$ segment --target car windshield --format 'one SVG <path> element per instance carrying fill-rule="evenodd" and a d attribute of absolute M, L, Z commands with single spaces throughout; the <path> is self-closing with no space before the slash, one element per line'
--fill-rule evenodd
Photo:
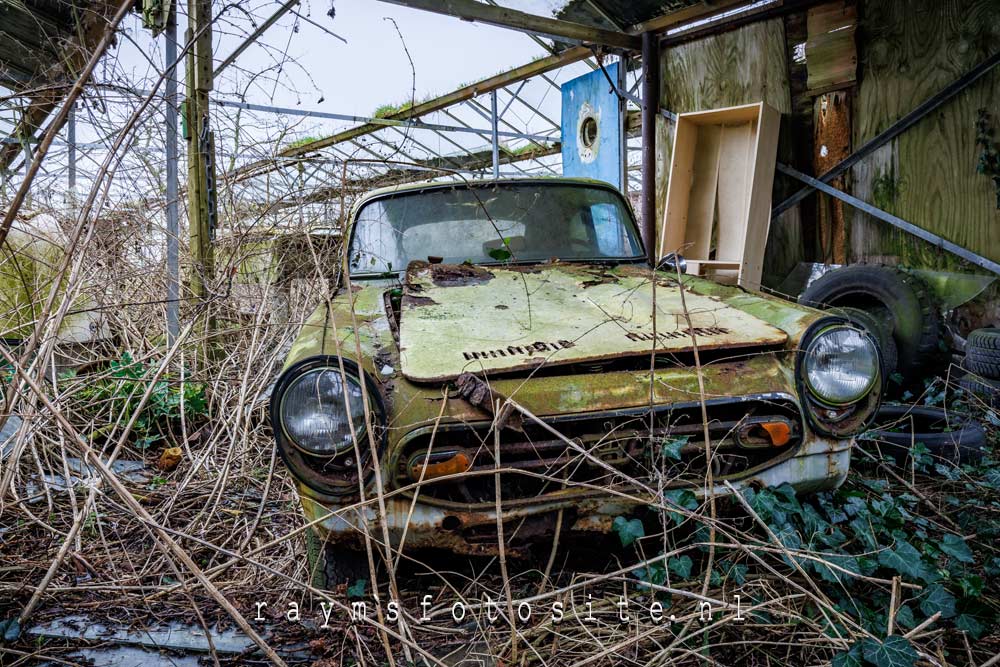
<path fill-rule="evenodd" d="M 494 183 L 479 185 L 467 185 L 394 195 L 374 200 L 362 207 L 356 216 L 350 255 L 351 275 L 376 275 L 404 270 L 411 261 L 439 258 L 446 263 L 538 262 L 553 259 L 582 261 L 591 260 L 640 259 L 642 254 L 634 222 L 620 195 L 606 188 L 564 183 Z"/>

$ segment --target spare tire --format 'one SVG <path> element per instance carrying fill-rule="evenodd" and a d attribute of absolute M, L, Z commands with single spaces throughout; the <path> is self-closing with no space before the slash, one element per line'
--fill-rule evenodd
<path fill-rule="evenodd" d="M 883 454 L 887 454 L 898 462 L 905 461 L 914 443 L 921 443 L 936 457 L 943 458 L 956 463 L 975 463 L 981 459 L 987 440 L 985 431 L 981 425 L 966 416 L 946 412 L 941 408 L 895 404 L 883 404 L 879 409 L 875 424 L 881 427 L 866 432 L 859 440 L 867 441 Z M 892 427 L 899 430 L 887 430 Z"/>
<path fill-rule="evenodd" d="M 975 374 L 987 379 L 1000 379 L 1000 329 L 991 328 L 977 329 L 970 333 L 966 341 L 966 349 L 965 368 Z"/>
<path fill-rule="evenodd" d="M 986 378 L 982 378 L 972 374 L 962 377 L 959 381 L 960 387 L 967 392 L 972 400 L 972 405 L 984 406 L 990 409 L 994 409 L 1000 406 L 1000 380 L 993 380 Z"/>
<path fill-rule="evenodd" d="M 798 299 L 801 304 L 819 308 L 855 308 L 871 313 L 878 322 L 885 322 L 896 344 L 898 360 L 896 369 L 906 382 L 921 379 L 924 370 L 939 356 L 940 316 L 927 288 L 919 278 L 898 268 L 863 265 L 854 265 L 831 270 L 812 283 Z"/>

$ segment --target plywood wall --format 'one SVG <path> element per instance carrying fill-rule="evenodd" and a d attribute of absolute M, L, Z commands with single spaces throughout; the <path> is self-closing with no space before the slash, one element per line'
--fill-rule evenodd
<path fill-rule="evenodd" d="M 662 106 L 677 113 L 733 106 L 763 101 L 784 114 L 779 159 L 787 162 L 792 150 L 789 139 L 787 116 L 791 109 L 784 25 L 779 18 L 748 25 L 737 30 L 664 50 L 661 59 Z M 801 233 L 798 210 L 794 208 L 772 225 L 766 250 L 764 283 L 771 286 L 779 283 L 801 258 Z M 662 221 L 673 138 L 672 123 L 661 121 L 657 129 L 657 183 L 658 221 Z"/>
<path fill-rule="evenodd" d="M 975 173 L 980 151 L 976 144 L 976 121 L 980 107 L 989 110 L 1000 138 L 1000 73 L 995 70 L 854 169 L 852 191 L 858 197 L 993 260 L 1000 261 L 1000 217 L 994 185 L 989 177 Z M 861 28 L 858 47 L 861 60 L 854 119 L 855 146 L 866 141 L 1000 48 L 1000 4 L 994 0 L 866 0 L 862 5 Z M 864 214 L 851 211 L 850 251 L 852 261 L 880 261 L 935 268 L 954 268 L 958 264 L 952 256 Z"/>

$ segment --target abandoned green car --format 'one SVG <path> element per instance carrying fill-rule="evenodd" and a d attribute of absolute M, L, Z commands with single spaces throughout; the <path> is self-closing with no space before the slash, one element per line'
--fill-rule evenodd
<path fill-rule="evenodd" d="M 877 408 L 881 392 L 880 354 L 871 336 L 843 319 L 772 297 L 688 275 L 671 265 L 655 272 L 648 263 L 633 214 L 619 190 L 597 182 L 559 178 L 423 184 L 373 192 L 355 203 L 344 239 L 349 279 L 307 320 L 291 350 L 271 397 L 271 418 L 279 453 L 298 483 L 309 531 L 320 584 L 335 584 L 341 563 L 364 547 L 365 535 L 394 549 L 434 547 L 466 554 L 496 554 L 501 530 L 508 555 L 559 533 L 610 533 L 614 518 L 650 505 L 664 489 L 689 488 L 701 496 L 751 484 L 775 485 L 787 482 L 802 491 L 836 488 L 847 475 L 853 436 L 864 430 Z"/>

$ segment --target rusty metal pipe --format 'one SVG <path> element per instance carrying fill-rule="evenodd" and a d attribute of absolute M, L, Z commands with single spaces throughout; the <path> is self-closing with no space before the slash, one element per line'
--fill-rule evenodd
<path fill-rule="evenodd" d="M 643 237 L 646 248 L 647 258 L 652 266 L 656 265 L 656 119 L 658 113 L 660 93 L 659 42 L 657 35 L 651 32 L 647 32 L 642 35 L 642 60 L 643 68 L 641 132 L 642 142 L 642 189 L 641 210 Z"/>

